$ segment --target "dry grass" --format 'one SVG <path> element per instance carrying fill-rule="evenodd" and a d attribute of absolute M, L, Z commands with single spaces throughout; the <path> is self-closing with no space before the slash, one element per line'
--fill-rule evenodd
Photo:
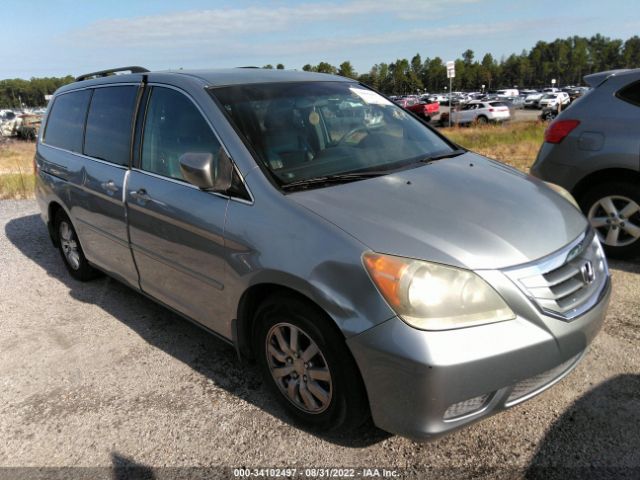
<path fill-rule="evenodd" d="M 547 124 L 540 122 L 519 122 L 500 125 L 490 125 L 479 127 L 455 127 L 442 129 L 443 133 L 449 138 L 460 145 L 471 150 L 519 169 L 527 173 L 534 162 L 539 149 L 543 142 L 544 131 Z"/>
<path fill-rule="evenodd" d="M 0 144 L 0 199 L 16 199 L 33 198 L 34 193 L 33 159 L 35 152 L 35 143 L 9 140 Z"/>

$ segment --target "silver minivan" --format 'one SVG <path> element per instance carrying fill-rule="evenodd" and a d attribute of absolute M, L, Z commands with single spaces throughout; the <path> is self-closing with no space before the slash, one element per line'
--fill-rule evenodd
<path fill-rule="evenodd" d="M 37 143 L 37 198 L 44 221 L 72 277 L 87 281 L 102 271 L 235 345 L 241 357 L 255 360 L 264 375 L 265 383 L 298 423 L 317 429 L 348 429 L 371 417 L 379 428 L 414 438 L 432 438 L 525 401 L 559 381 L 577 365 L 602 324 L 610 294 L 609 272 L 597 237 L 566 191 L 459 147 L 375 91 L 348 78 L 313 73 L 255 69 L 159 72 L 132 67 L 87 74 L 55 92 Z"/>

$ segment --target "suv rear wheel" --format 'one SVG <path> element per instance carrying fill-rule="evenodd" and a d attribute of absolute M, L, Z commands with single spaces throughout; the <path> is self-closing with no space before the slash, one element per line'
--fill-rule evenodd
<path fill-rule="evenodd" d="M 631 258 L 640 254 L 640 186 L 624 182 L 611 182 L 593 187 L 584 194 L 579 203 L 590 223 L 597 232 L 608 256 L 616 258 Z"/>
<path fill-rule="evenodd" d="M 333 430 L 346 431 L 362 424 L 369 416 L 368 402 L 359 371 L 341 335 L 328 324 L 330 320 L 313 306 L 293 295 L 280 294 L 267 299 L 257 310 L 255 319 L 254 348 L 264 380 L 272 392 L 291 417 L 304 426 L 318 430 Z"/>

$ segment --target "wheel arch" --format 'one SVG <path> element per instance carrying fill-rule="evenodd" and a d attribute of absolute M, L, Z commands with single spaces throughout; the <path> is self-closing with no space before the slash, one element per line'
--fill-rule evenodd
<path fill-rule="evenodd" d="M 608 182 L 618 182 L 633 183 L 640 186 L 640 172 L 631 169 L 621 168 L 609 168 L 609 169 L 594 171 L 583 178 L 573 187 L 571 194 L 579 201 L 590 189 L 596 185 Z"/>
<path fill-rule="evenodd" d="M 254 312 L 263 301 L 272 296 L 280 294 L 292 296 L 298 298 L 319 312 L 322 316 L 326 318 L 328 327 L 339 333 L 342 338 L 346 338 L 336 322 L 319 303 L 309 296 L 309 295 L 298 290 L 282 284 L 271 282 L 263 282 L 251 285 L 243 292 L 238 303 L 234 339 L 239 355 L 244 358 L 251 359 L 255 358 L 252 346 L 252 337 L 255 326 Z"/>
<path fill-rule="evenodd" d="M 60 202 L 54 200 L 49 203 L 47 210 L 47 227 L 51 240 L 56 248 L 59 246 L 57 237 L 54 231 L 54 224 L 56 215 L 61 211 L 65 213 L 68 217 L 69 215 Z"/>

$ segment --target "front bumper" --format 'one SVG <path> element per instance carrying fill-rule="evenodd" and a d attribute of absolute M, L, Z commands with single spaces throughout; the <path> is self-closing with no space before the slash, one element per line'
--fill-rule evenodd
<path fill-rule="evenodd" d="M 536 395 L 560 380 L 577 365 L 602 325 L 610 297 L 611 283 L 609 279 L 598 303 L 589 311 L 570 322 L 545 316 L 523 296 L 512 289 L 505 296 L 517 317 L 513 320 L 481 326 L 444 331 L 422 331 L 411 327 L 399 318 L 395 317 L 359 335 L 349 338 L 347 342 L 360 368 L 367 391 L 374 423 L 386 431 L 417 439 L 431 439 L 501 411 Z M 455 416 L 457 408 L 476 398 L 477 409 Z"/>

